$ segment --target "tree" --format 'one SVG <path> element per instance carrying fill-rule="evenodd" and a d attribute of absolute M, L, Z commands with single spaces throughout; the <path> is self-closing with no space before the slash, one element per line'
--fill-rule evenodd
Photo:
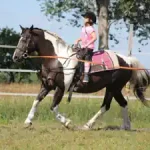
<path fill-rule="evenodd" d="M 19 68 L 24 69 L 31 68 L 31 67 L 28 61 L 20 64 L 14 63 L 13 62 L 12 57 L 14 50 L 12 49 L 0 48 L 0 68 L 19 69 Z M 17 45 L 18 42 L 20 37 L 20 34 L 15 31 L 11 28 L 5 27 L 7 28 L 4 28 L 0 29 L 0 45 Z M 30 81 L 29 76 L 30 78 L 30 73 L 21 73 L 7 72 L 8 76 L 7 82 L 9 83 L 14 82 L 15 82 L 15 79 L 18 79 L 18 82 L 20 82 L 24 79 L 28 80 L 29 81 Z"/>
<path fill-rule="evenodd" d="M 60 21 L 66 17 L 65 13 L 69 13 L 72 14 L 72 19 L 68 19 L 68 20 L 72 26 L 75 26 L 80 27 L 78 20 L 83 12 L 90 10 L 96 13 L 98 17 L 99 39 L 100 37 L 99 48 L 108 48 L 108 36 L 112 41 L 113 39 L 117 41 L 113 35 L 109 35 L 109 31 L 111 24 L 115 22 L 116 21 L 123 19 L 124 23 L 129 27 L 128 24 L 133 22 L 134 26 L 134 30 L 136 31 L 136 36 L 142 37 L 141 38 L 140 42 L 143 40 L 147 40 L 150 36 L 149 37 L 150 29 L 149 22 L 150 18 L 149 13 L 150 15 L 150 1 L 148 0 L 143 0 L 145 1 L 139 0 L 90 0 L 92 1 L 86 0 L 37 0 L 41 2 L 41 9 L 45 14 L 46 16 L 50 18 L 50 19 L 55 18 L 59 21 Z"/>
<path fill-rule="evenodd" d="M 116 18 L 123 18 L 126 24 L 130 22 L 130 23 L 134 24 L 134 30 L 137 37 L 141 37 L 140 38 L 139 42 L 141 43 L 141 42 L 149 39 L 150 37 L 150 8 L 150 1 L 148 0 L 119 0 L 118 3 L 115 3 L 115 10 Z"/>
<path fill-rule="evenodd" d="M 19 39 L 19 34 L 18 34 L 12 29 L 10 29 L 6 27 L 7 28 L 0 29 L 0 45 L 16 45 Z M 11 49 L 0 48 L 0 68 L 11 68 L 11 67 L 13 63 L 13 62 L 11 58 L 13 54 L 13 50 Z M 14 73 L 10 72 L 7 72 L 9 78 L 8 80 L 9 84 L 10 82 L 14 82 L 15 80 Z"/>

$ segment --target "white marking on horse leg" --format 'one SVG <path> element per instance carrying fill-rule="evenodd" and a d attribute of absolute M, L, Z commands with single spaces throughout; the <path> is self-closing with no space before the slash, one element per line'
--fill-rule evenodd
<path fill-rule="evenodd" d="M 104 107 L 102 107 L 90 120 L 83 126 L 86 128 L 92 128 L 98 118 L 102 117 L 102 116 L 106 111 L 105 105 Z"/>
<path fill-rule="evenodd" d="M 31 124 L 32 120 L 34 117 L 34 115 L 40 102 L 39 100 L 34 100 L 32 107 L 28 115 L 28 116 L 25 121 L 25 124 Z"/>
<path fill-rule="evenodd" d="M 57 121 L 58 120 L 67 127 L 68 127 L 69 123 L 71 122 L 71 120 L 63 116 L 63 115 L 58 112 L 58 106 L 56 106 L 53 110 L 54 114 L 55 113 Z"/>
<path fill-rule="evenodd" d="M 128 115 L 128 107 L 127 106 L 122 108 L 123 122 L 123 127 L 121 128 L 126 129 L 130 129 L 131 128 L 130 119 Z"/>

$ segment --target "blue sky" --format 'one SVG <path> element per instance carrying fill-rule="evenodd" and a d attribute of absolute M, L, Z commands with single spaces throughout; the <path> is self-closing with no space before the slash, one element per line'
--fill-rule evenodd
<path fill-rule="evenodd" d="M 48 30 L 56 33 L 65 40 L 68 44 L 72 44 L 79 37 L 80 33 L 80 28 L 73 27 L 69 26 L 65 26 L 66 22 L 67 21 L 63 20 L 60 22 L 58 22 L 54 20 L 48 21 L 48 20 L 41 11 L 40 4 L 38 1 L 34 0 L 0 0 L 0 28 L 8 26 L 8 27 L 13 28 L 17 31 L 20 32 L 19 24 L 20 24 L 25 27 L 28 27 L 34 24 L 34 26 Z M 114 43 L 110 41 L 109 47 L 111 49 L 126 55 L 127 53 L 128 45 L 127 36 L 128 38 L 128 33 L 126 33 L 126 30 L 124 25 L 122 29 L 117 32 L 114 28 L 115 26 L 114 24 L 111 28 L 111 33 L 115 33 L 116 35 L 119 39 L 120 43 L 116 45 Z M 145 53 L 149 53 L 150 51 L 150 45 L 148 45 L 143 47 L 139 44 L 137 39 L 135 38 L 134 37 L 133 44 L 133 53 L 138 53 L 138 49 L 141 48 L 142 52 Z M 146 55 L 134 54 L 140 61 L 140 62 L 144 64 L 145 67 L 150 68 L 150 66 L 149 59 L 150 55 Z M 82 24 L 82 20 L 78 20 L 81 22 Z M 97 29 L 97 26 L 94 27 Z"/>

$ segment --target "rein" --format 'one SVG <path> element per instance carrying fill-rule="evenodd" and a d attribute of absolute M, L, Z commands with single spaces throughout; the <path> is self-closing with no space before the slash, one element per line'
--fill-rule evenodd
<path fill-rule="evenodd" d="M 87 63 L 95 65 L 102 65 L 104 64 L 89 61 L 84 60 L 80 59 L 75 58 L 77 59 L 72 58 L 68 57 L 70 58 L 67 57 L 57 56 L 28 56 L 28 58 L 47 58 L 58 59 L 56 58 L 64 59 L 68 59 L 80 62 Z M 118 66 L 120 67 L 115 67 L 111 69 L 117 69 L 132 70 L 150 70 L 150 69 L 142 68 L 134 68 L 130 67 Z M 109 70 L 108 68 L 107 70 Z"/>

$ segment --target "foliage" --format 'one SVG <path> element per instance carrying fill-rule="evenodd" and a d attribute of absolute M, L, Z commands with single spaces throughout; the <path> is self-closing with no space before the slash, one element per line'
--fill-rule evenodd
<path fill-rule="evenodd" d="M 150 1 L 148 0 L 140 1 L 142 0 L 118 0 L 118 3 L 114 3 L 115 9 L 114 13 L 115 18 L 123 18 L 125 23 L 128 24 L 129 22 L 134 24 L 134 29 L 136 32 L 136 36 L 140 37 L 141 39 L 139 40 L 140 44 L 143 40 L 148 40 L 150 37 L 150 5 Z"/>
<path fill-rule="evenodd" d="M 136 32 L 136 36 L 140 37 L 141 39 L 139 40 L 140 44 L 142 40 L 147 40 L 150 36 L 150 24 L 149 26 L 150 20 L 150 0 L 110 0 L 108 15 L 109 15 L 109 21 L 111 25 L 113 21 L 117 21 L 121 19 L 123 19 L 124 23 L 126 24 L 128 29 L 129 29 L 128 23 L 133 23 L 134 25 L 134 29 Z M 87 10 L 91 10 L 98 14 L 99 9 L 101 5 L 106 1 L 108 0 L 90 0 L 92 1 L 86 0 L 38 0 L 41 4 L 41 9 L 49 19 L 57 18 L 57 21 L 61 21 L 61 19 L 64 19 L 68 13 L 72 15 L 71 16 L 69 15 L 70 18 L 67 18 L 70 24 L 74 26 L 80 27 L 80 23 L 78 21 L 81 16 L 81 14 Z M 110 40 L 115 39 L 117 45 L 118 42 L 113 35 L 110 35 Z"/>
<path fill-rule="evenodd" d="M 41 2 L 41 8 L 42 12 L 44 12 L 46 16 L 50 18 L 51 19 L 56 18 L 57 21 L 62 21 L 60 20 L 66 18 L 66 13 L 71 13 L 72 15 L 71 19 L 69 18 L 67 18 L 69 22 L 72 26 L 76 26 L 78 27 L 80 26 L 80 22 L 79 24 L 78 20 L 81 16 L 81 14 L 90 9 L 95 11 L 96 13 L 95 1 L 81 0 L 47 0 L 49 1 L 43 0 L 37 0 Z"/>

